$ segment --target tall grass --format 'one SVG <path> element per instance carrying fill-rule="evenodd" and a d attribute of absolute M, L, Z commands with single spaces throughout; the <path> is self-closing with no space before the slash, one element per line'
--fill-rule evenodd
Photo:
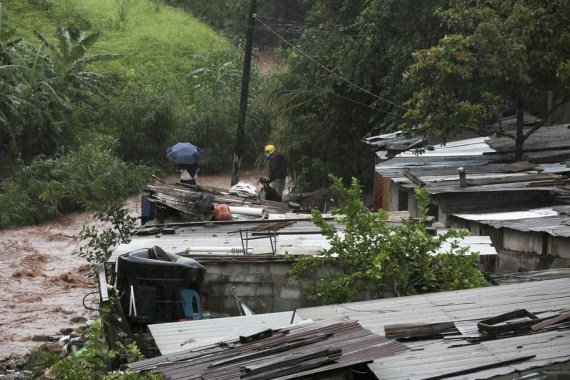
<path fill-rule="evenodd" d="M 157 7 L 156 2 L 151 0 L 31 0 L 8 4 L 8 11 L 11 16 L 11 21 L 18 29 L 19 34 L 31 42 L 37 42 L 32 31 L 36 29 L 49 38 L 59 24 L 67 28 L 78 27 L 101 31 L 102 36 L 94 46 L 89 49 L 89 54 L 121 54 L 121 59 L 114 62 L 106 62 L 96 69 L 105 72 L 111 72 L 116 76 L 126 78 L 127 90 L 138 88 L 140 83 L 159 92 L 167 91 L 178 92 L 183 98 L 188 92 L 186 77 L 201 63 L 192 58 L 196 55 L 208 55 L 213 52 L 230 48 L 229 42 L 210 28 L 182 10 L 170 7 Z"/>

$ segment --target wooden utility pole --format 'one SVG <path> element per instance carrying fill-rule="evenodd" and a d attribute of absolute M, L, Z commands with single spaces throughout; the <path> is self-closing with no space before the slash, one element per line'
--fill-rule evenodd
<path fill-rule="evenodd" d="M 236 136 L 233 160 L 231 182 L 230 186 L 236 185 L 239 181 L 239 172 L 241 160 L 244 148 L 244 137 L 246 116 L 248 99 L 248 92 L 252 54 L 253 40 L 257 0 L 251 0 L 248 21 L 246 31 L 246 40 L 244 60 L 241 89 L 240 104 Z"/>

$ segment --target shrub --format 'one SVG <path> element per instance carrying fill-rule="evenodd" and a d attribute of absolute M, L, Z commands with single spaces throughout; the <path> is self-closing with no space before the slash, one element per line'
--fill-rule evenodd
<path fill-rule="evenodd" d="M 425 229 L 429 199 L 425 190 L 419 189 L 417 193 L 421 209 L 421 217 L 417 219 L 410 218 L 403 220 L 401 225 L 395 225 L 387 222 L 387 213 L 383 211 L 375 213 L 364 207 L 360 197 L 362 188 L 354 177 L 349 188 L 344 188 L 340 178 L 330 176 L 332 183 L 331 188 L 340 194 L 341 202 L 332 212 L 340 223 L 344 225 L 344 234 L 337 234 L 318 211 L 313 210 L 312 214 L 315 224 L 319 226 L 330 243 L 330 248 L 322 251 L 320 256 L 304 256 L 296 258 L 288 274 L 300 279 L 320 268 L 330 268 L 326 276 L 307 288 L 307 294 L 318 297 L 324 304 L 353 301 L 359 298 L 382 298 L 387 289 L 397 295 L 407 295 L 426 292 L 460 289 L 482 286 L 487 283 L 475 264 L 478 259 L 477 253 L 469 253 L 468 248 L 457 245 L 458 239 L 465 236 L 465 232 L 453 230 L 438 236 L 431 236 Z M 435 254 L 445 241 L 451 243 L 448 252 Z"/>
<path fill-rule="evenodd" d="M 20 170 L 0 185 L 0 203 L 3 209 L 0 215 L 0 229 L 35 224 L 58 217 L 66 212 L 101 208 L 127 196 L 139 192 L 147 183 L 151 173 L 151 168 L 124 163 L 112 154 L 112 149 L 101 141 L 94 141 L 76 149 L 52 158 L 44 159 L 38 156 L 28 167 L 20 163 Z"/>
<path fill-rule="evenodd" d="M 79 236 L 81 240 L 87 242 L 76 252 L 80 257 L 84 257 L 94 268 L 93 274 L 95 274 L 95 264 L 104 264 L 111 255 L 114 247 L 119 244 L 127 242 L 134 232 L 137 219 L 128 215 L 128 210 L 122 207 L 118 204 L 114 204 L 103 210 L 95 213 L 94 217 L 99 221 L 112 224 L 111 226 L 101 231 L 94 226 L 83 226 Z"/>
<path fill-rule="evenodd" d="M 85 345 L 77 352 L 61 357 L 54 356 L 47 348 L 40 346 L 32 350 L 30 354 L 29 367 L 33 379 L 45 374 L 42 378 L 64 380 L 104 380 L 119 379 L 123 380 L 164 379 L 161 374 L 135 373 L 131 369 L 119 370 L 113 370 L 112 362 L 126 362 L 128 357 L 132 360 L 140 360 L 144 358 L 134 342 L 126 346 L 119 342 L 113 349 L 108 348 L 104 335 L 104 329 L 101 318 L 84 330 L 82 335 Z"/>

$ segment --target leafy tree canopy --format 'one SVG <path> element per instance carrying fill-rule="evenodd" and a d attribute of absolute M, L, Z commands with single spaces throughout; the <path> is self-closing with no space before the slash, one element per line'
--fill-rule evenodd
<path fill-rule="evenodd" d="M 413 87 L 414 93 L 406 104 L 411 108 L 405 115 L 404 129 L 409 132 L 417 126 L 422 133 L 440 137 L 445 140 L 465 130 L 489 133 L 489 126 L 506 113 L 517 115 L 517 131 L 498 131 L 515 139 L 515 159 L 521 160 L 524 141 L 538 128 L 547 123 L 552 112 L 565 101 L 570 93 L 568 89 L 568 63 L 570 59 L 570 25 L 566 22 L 570 14 L 570 1 L 528 0 L 480 0 L 458 1 L 450 1 L 450 7 L 441 10 L 438 15 L 451 31 L 434 46 L 419 51 L 414 54 L 414 63 L 405 75 L 405 83 Z M 542 123 L 529 130 L 523 130 L 523 116 L 525 112 L 541 117 Z"/>
<path fill-rule="evenodd" d="M 352 176 L 362 177 L 364 185 L 369 185 L 370 151 L 363 149 L 362 138 L 368 135 L 393 131 L 400 122 L 405 109 L 401 104 L 412 94 L 401 82 L 402 74 L 412 61 L 412 51 L 434 45 L 443 34 L 439 21 L 433 13 L 443 1 L 401 1 L 391 0 L 359 1 L 338 0 L 334 1 L 316 1 L 307 15 L 300 37 L 284 34 L 283 38 L 290 42 L 287 71 L 275 76 L 274 90 L 268 97 L 274 116 L 273 141 L 290 155 L 291 167 L 305 184 L 304 189 L 328 186 L 328 172 L 343 177 L 348 184 Z"/>
<path fill-rule="evenodd" d="M 320 281 L 306 289 L 309 294 L 319 298 L 324 304 L 354 301 L 366 294 L 371 298 L 382 298 L 386 292 L 401 295 L 478 287 L 486 284 L 486 280 L 476 266 L 478 254 L 458 245 L 458 239 L 466 235 L 465 231 L 449 230 L 444 234 L 432 237 L 425 228 L 429 198 L 425 190 L 418 190 L 416 194 L 420 200 L 421 215 L 419 219 L 404 219 L 400 226 L 387 222 L 388 214 L 382 211 L 375 213 L 365 208 L 360 199 L 361 189 L 357 179 L 353 178 L 351 186 L 344 189 L 341 179 L 331 176 L 332 188 L 340 194 L 341 200 L 339 207 L 332 211 L 344 228 L 343 234 L 337 234 L 317 210 L 311 212 L 315 223 L 320 227 L 330 243 L 330 248 L 325 250 L 318 256 L 304 256 L 296 258 L 289 274 L 301 280 L 305 274 L 330 268 Z M 448 252 L 435 254 L 445 241 L 451 244 Z"/>

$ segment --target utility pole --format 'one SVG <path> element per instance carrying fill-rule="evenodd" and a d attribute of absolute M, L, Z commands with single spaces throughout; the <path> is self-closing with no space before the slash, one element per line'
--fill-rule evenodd
<path fill-rule="evenodd" d="M 251 0 L 248 21 L 246 31 L 246 39 L 244 60 L 241 89 L 239 114 L 238 119 L 236 136 L 233 160 L 231 182 L 230 186 L 236 185 L 239 181 L 239 172 L 241 160 L 244 148 L 244 137 L 246 116 L 248 99 L 248 91 L 251 65 L 253 41 L 256 8 L 257 0 Z"/>

